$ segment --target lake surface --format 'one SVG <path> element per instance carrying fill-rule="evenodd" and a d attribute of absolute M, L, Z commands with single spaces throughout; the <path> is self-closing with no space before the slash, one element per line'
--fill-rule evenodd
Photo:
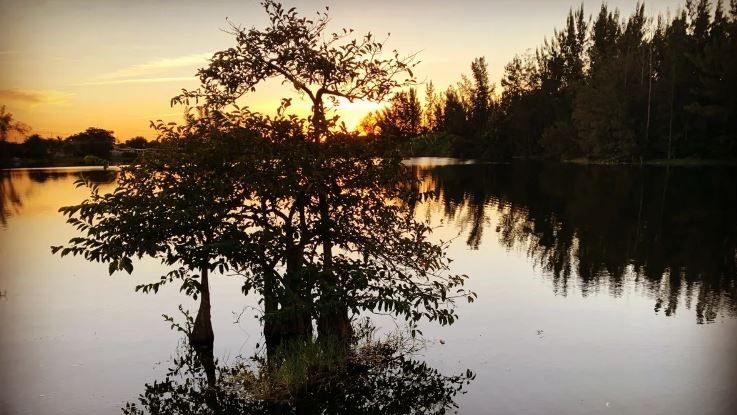
<path fill-rule="evenodd" d="M 420 160 L 413 163 L 426 188 L 435 192 L 435 198 L 417 207 L 416 214 L 438 226 L 434 237 L 452 241 L 449 253 L 454 260 L 452 271 L 469 275 L 468 287 L 479 295 L 476 303 L 459 305 L 460 321 L 449 327 L 421 326 L 429 345 L 419 358 L 448 376 L 470 369 L 478 376 L 456 400 L 461 414 L 737 414 L 737 171 L 733 168 L 646 168 L 529 164 L 496 165 L 450 164 L 436 160 Z M 108 276 L 106 265 L 52 256 L 49 248 L 76 235 L 56 209 L 83 200 L 88 191 L 73 184 L 82 175 L 112 190 L 116 173 L 84 169 L 11 170 L 0 175 L 0 414 L 117 414 L 126 402 L 135 401 L 146 384 L 163 377 L 180 338 L 161 317 L 162 313 L 178 318 L 178 304 L 194 310 L 196 305 L 170 286 L 153 296 L 133 292 L 134 285 L 155 280 L 166 271 L 153 261 L 141 261 L 133 275 Z M 212 282 L 215 353 L 222 364 L 251 353 L 262 335 L 254 316 L 255 299 L 242 297 L 238 277 L 220 276 Z"/>

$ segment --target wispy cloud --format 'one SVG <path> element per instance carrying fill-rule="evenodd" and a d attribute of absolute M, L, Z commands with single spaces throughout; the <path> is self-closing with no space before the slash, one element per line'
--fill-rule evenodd
<path fill-rule="evenodd" d="M 159 59 L 145 63 L 131 66 L 101 75 L 98 79 L 101 81 L 106 80 L 127 80 L 135 78 L 146 77 L 150 79 L 151 75 L 160 74 L 170 69 L 203 65 L 212 55 L 211 53 L 199 53 L 170 58 L 165 58 Z"/>
<path fill-rule="evenodd" d="M 30 107 L 34 107 L 40 105 L 65 105 L 74 95 L 71 93 L 55 90 L 41 90 L 21 89 L 15 88 L 13 89 L 6 89 L 0 90 L 0 101 L 5 102 L 10 102 L 25 105 Z"/>
<path fill-rule="evenodd" d="M 147 83 L 177 82 L 188 81 L 195 80 L 196 78 L 192 76 L 187 77 L 166 77 L 144 78 L 123 79 L 103 80 L 93 81 L 77 84 L 81 86 L 98 85 L 132 84 Z"/>

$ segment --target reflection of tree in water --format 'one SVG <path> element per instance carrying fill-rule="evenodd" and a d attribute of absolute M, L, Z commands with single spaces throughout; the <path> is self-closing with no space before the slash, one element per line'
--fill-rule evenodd
<path fill-rule="evenodd" d="M 714 321 L 719 314 L 737 315 L 737 185 L 733 168 L 680 168 L 676 169 L 530 164 L 515 164 L 504 166 L 484 165 L 439 167 L 422 171 L 427 186 L 438 194 L 438 200 L 446 217 L 468 227 L 468 245 L 478 249 L 484 229 L 489 225 L 492 212 L 499 218 L 495 225 L 500 242 L 508 248 L 522 248 L 546 272 L 552 276 L 556 292 L 565 295 L 570 291 L 572 283 L 578 285 L 584 295 L 605 288 L 614 296 L 620 296 L 628 283 L 643 287 L 656 299 L 655 309 L 669 315 L 674 314 L 681 300 L 689 308 L 695 305 L 698 323 Z"/>
<path fill-rule="evenodd" d="M 18 214 L 23 206 L 23 198 L 38 190 L 33 187 L 28 187 L 26 177 L 31 183 L 55 186 L 59 182 L 72 177 L 85 180 L 92 183 L 101 184 L 109 184 L 114 183 L 117 176 L 117 170 L 83 170 L 79 171 L 69 170 L 41 169 L 31 169 L 0 172 L 0 225 L 5 226 L 10 217 Z"/>
<path fill-rule="evenodd" d="M 117 177 L 118 172 L 115 170 L 91 170 L 87 171 L 82 171 L 75 174 L 80 178 L 92 183 L 101 184 L 109 184 L 114 183 Z"/>
<path fill-rule="evenodd" d="M 19 194 L 14 185 L 10 172 L 0 172 L 0 223 L 3 227 L 7 225 L 7 219 L 18 211 L 22 205 L 22 201 Z"/>
<path fill-rule="evenodd" d="M 138 397 L 138 403 L 128 403 L 123 409 L 124 414 L 255 414 L 441 414 L 455 407 L 454 398 L 473 377 L 471 372 L 458 376 L 446 376 L 422 362 L 414 360 L 404 355 L 387 352 L 384 359 L 368 364 L 350 364 L 345 370 L 318 384 L 301 388 L 298 393 L 287 400 L 253 398 L 241 381 L 245 366 L 235 365 L 230 367 L 218 366 L 211 349 L 197 351 L 188 347 L 181 346 L 177 356 L 173 358 L 173 365 L 164 379 L 145 386 L 145 392 Z"/>
<path fill-rule="evenodd" d="M 89 182 L 99 184 L 107 184 L 114 183 L 117 176 L 117 170 L 106 169 L 84 170 L 75 171 L 73 170 L 59 170 L 50 169 L 46 170 L 28 170 L 28 175 L 31 181 L 38 183 L 44 183 L 48 181 L 58 181 L 72 176 L 78 179 L 83 179 Z"/>
<path fill-rule="evenodd" d="M 48 181 L 58 181 L 67 178 L 71 173 L 67 171 L 41 170 L 27 170 L 28 176 L 31 181 L 37 183 L 44 183 Z"/>

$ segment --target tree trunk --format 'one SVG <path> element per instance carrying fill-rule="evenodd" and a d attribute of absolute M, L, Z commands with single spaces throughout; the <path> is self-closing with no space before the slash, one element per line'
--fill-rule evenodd
<path fill-rule="evenodd" d="M 322 223 L 323 265 L 324 269 L 321 275 L 321 286 L 320 315 L 318 322 L 318 334 L 321 339 L 333 338 L 347 348 L 352 336 L 352 329 L 347 307 L 338 294 L 338 281 L 333 269 L 332 258 L 332 241 L 330 235 L 330 214 L 326 195 L 322 192 L 319 196 L 319 205 Z"/>
<path fill-rule="evenodd" d="M 675 94 L 675 81 L 676 77 L 675 66 L 674 64 L 672 72 L 671 93 L 670 107 L 669 110 L 669 125 L 668 138 L 667 159 L 670 160 L 672 155 L 672 141 L 673 119 L 673 113 Z"/>
<path fill-rule="evenodd" d="M 279 320 L 279 302 L 275 287 L 275 275 L 268 270 L 269 274 L 264 276 L 264 334 L 267 352 L 267 357 L 273 357 L 281 342 L 282 333 Z"/>
<path fill-rule="evenodd" d="M 321 289 L 320 304 L 318 305 L 319 315 L 317 326 L 320 339 L 334 338 L 347 347 L 352 337 L 352 329 L 347 307 L 342 301 L 337 293 L 337 279 L 334 273 L 332 261 L 332 240 L 330 234 L 330 214 L 327 196 L 325 190 L 320 190 L 318 196 L 321 221 L 322 225 L 321 236 L 323 248 L 323 269 L 319 276 Z M 315 142 L 322 141 L 327 130 L 321 91 L 318 92 L 313 101 L 313 126 L 315 133 Z"/>
<path fill-rule="evenodd" d="M 207 266 L 203 266 L 200 285 L 200 306 L 195 320 L 193 329 L 190 335 L 190 344 L 194 347 L 213 347 L 214 337 L 211 320 L 211 309 L 208 272 Z"/>
<path fill-rule="evenodd" d="M 641 163 L 642 165 L 643 155 L 647 155 L 647 150 L 649 143 L 649 136 L 651 120 L 651 115 L 652 83 L 652 45 L 650 46 L 649 63 L 649 77 L 648 94 L 647 109 L 646 122 L 645 141 L 641 155 Z"/>
<path fill-rule="evenodd" d="M 280 309 L 276 312 L 275 321 L 280 335 L 277 347 L 288 342 L 304 340 L 310 340 L 312 336 L 312 324 L 310 300 L 303 295 L 309 290 L 307 277 L 304 272 L 302 260 L 302 248 L 298 246 L 292 246 L 288 248 L 286 263 L 287 267 L 286 271 L 284 292 L 279 297 Z"/>
<path fill-rule="evenodd" d="M 287 267 L 284 287 L 281 292 L 277 292 L 276 282 L 273 277 L 266 277 L 265 285 L 264 305 L 265 309 L 264 322 L 264 333 L 267 351 L 267 356 L 269 360 L 273 359 L 281 346 L 293 341 L 310 340 L 312 336 L 312 320 L 308 301 L 302 293 L 307 282 L 302 280 L 302 253 L 299 247 L 293 246 L 287 249 Z"/>

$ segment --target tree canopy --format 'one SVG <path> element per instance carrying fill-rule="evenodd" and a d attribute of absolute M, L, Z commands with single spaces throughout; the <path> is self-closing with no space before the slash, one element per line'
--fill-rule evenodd
<path fill-rule="evenodd" d="M 90 200 L 61 210 L 83 235 L 54 250 L 110 264 L 110 270 L 132 271 L 132 257 L 153 256 L 175 269 L 156 282 L 139 288 L 149 292 L 174 279 L 182 279 L 185 292 L 202 297 L 190 340 L 212 344 L 213 334 L 208 324 L 210 306 L 208 272 L 234 270 L 244 278 L 243 293 L 256 293 L 261 298 L 266 346 L 271 357 L 280 346 L 296 341 L 311 341 L 314 322 L 320 339 L 336 339 L 347 347 L 352 336 L 351 317 L 364 311 L 394 314 L 413 324 L 422 318 L 448 325 L 455 321 L 454 298 L 474 299 L 475 295 L 462 289 L 465 276 L 450 274 L 444 244 L 432 240 L 430 226 L 415 219 L 410 206 L 422 197 L 414 175 L 402 163 L 398 149 L 376 140 L 361 140 L 338 125 L 337 116 L 325 116 L 340 98 L 383 100 L 394 88 L 411 82 L 411 58 L 403 59 L 394 51 L 387 59 L 382 53 L 384 46 L 370 35 L 352 39 L 352 30 L 326 35 L 327 14 L 321 13 L 316 21 L 309 20 L 269 0 L 263 3 L 269 22 L 265 30 L 232 28 L 237 46 L 214 54 L 208 66 L 199 71 L 201 87 L 174 98 L 173 102 L 201 103 L 182 126 L 156 123 L 161 147 L 122 170 L 116 191 L 103 195 L 93 190 Z M 291 100 L 284 98 L 275 117 L 240 108 L 235 101 L 271 78 L 280 78 L 313 100 L 313 114 L 305 119 L 287 113 Z"/>
<path fill-rule="evenodd" d="M 6 141 L 9 133 L 16 132 L 22 134 L 28 131 L 29 127 L 24 124 L 19 122 L 15 120 L 12 113 L 6 111 L 5 105 L 0 107 L 0 141 Z"/>
<path fill-rule="evenodd" d="M 582 7 L 570 10 L 562 30 L 557 30 L 535 50 L 515 57 L 505 66 L 499 95 L 489 82 L 483 57 L 471 63 L 471 78 L 466 77 L 443 93 L 428 96 L 423 112 L 426 121 L 415 143 L 416 154 L 501 159 L 512 157 L 563 159 L 583 158 L 629 162 L 651 159 L 691 158 L 734 159 L 737 155 L 737 127 L 733 121 L 736 113 L 737 65 L 733 51 L 737 49 L 737 7 L 733 0 L 726 11 L 723 1 L 689 0 L 671 16 L 648 16 L 641 2 L 628 17 L 604 3 L 593 17 L 587 17 Z"/>

